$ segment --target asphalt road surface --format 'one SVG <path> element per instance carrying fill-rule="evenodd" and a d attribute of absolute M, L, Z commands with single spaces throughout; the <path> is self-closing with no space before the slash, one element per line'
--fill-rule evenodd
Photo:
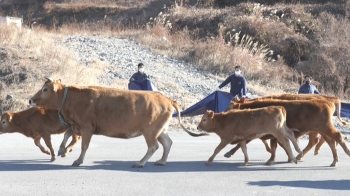
<path fill-rule="evenodd" d="M 198 138 L 192 137 L 183 132 L 170 131 L 169 134 L 173 141 L 167 164 L 163 166 L 154 166 L 155 161 L 161 158 L 162 150 L 161 146 L 142 169 L 131 168 L 134 163 L 142 158 L 146 151 L 146 144 L 143 137 L 125 140 L 98 136 L 93 136 L 83 164 L 77 168 L 70 165 L 79 157 L 81 144 L 77 145 L 75 149 L 64 158 L 58 157 L 55 162 L 50 162 L 50 156 L 42 153 L 34 144 L 33 140 L 17 133 L 0 135 L 0 195 L 95 195 L 218 195 L 323 195 L 350 195 L 350 159 L 339 146 L 337 147 L 339 155 L 339 161 L 336 167 L 329 167 L 333 158 L 327 143 L 322 147 L 319 155 L 315 156 L 310 152 L 297 164 L 286 162 L 287 156 L 280 147 L 277 151 L 276 163 L 270 167 L 264 164 L 270 156 L 259 139 L 248 144 L 248 152 L 250 161 L 248 166 L 243 166 L 243 154 L 240 149 L 235 155 L 228 159 L 222 155 L 233 146 L 228 146 L 221 151 L 210 166 L 206 166 L 205 163 L 219 143 L 219 137 L 214 134 Z M 53 135 L 52 139 L 56 154 L 63 135 Z M 300 147 L 305 148 L 307 140 L 299 140 Z M 294 150 L 294 156 L 298 155 Z"/>

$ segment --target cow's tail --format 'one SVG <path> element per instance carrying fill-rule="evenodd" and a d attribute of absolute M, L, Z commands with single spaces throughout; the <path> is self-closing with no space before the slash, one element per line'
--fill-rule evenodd
<path fill-rule="evenodd" d="M 189 134 L 190 135 L 195 137 L 209 135 L 208 133 L 195 133 L 191 132 L 185 128 L 183 124 L 182 124 L 180 111 L 179 106 L 176 101 L 172 101 L 171 99 L 172 103 L 172 104 L 175 109 L 177 113 L 179 123 L 183 130 Z"/>
<path fill-rule="evenodd" d="M 339 120 L 342 124 L 346 126 L 350 125 L 350 123 L 347 123 L 341 119 L 340 115 L 341 109 L 341 103 L 339 99 L 337 97 L 337 99 L 334 104 L 336 105 L 338 109 L 337 108 L 338 112 L 337 110 L 337 116 Z"/>

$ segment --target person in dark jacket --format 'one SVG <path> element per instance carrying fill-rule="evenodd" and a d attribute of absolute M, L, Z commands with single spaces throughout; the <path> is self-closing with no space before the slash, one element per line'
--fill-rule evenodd
<path fill-rule="evenodd" d="M 230 94 L 232 94 L 234 96 L 238 95 L 240 97 L 238 98 L 246 97 L 247 87 L 245 86 L 247 86 L 245 77 L 242 75 L 241 74 L 241 65 L 240 67 L 239 65 L 235 67 L 235 73 L 231 75 L 224 81 L 220 84 L 218 88 L 220 89 L 225 86 L 229 83 L 231 83 L 231 85 Z"/>
<path fill-rule="evenodd" d="M 305 82 L 299 89 L 298 94 L 320 94 L 320 93 L 317 88 L 313 85 L 311 84 L 312 78 L 310 75 L 306 75 L 305 78 Z"/>
<path fill-rule="evenodd" d="M 131 82 L 134 81 L 139 81 L 147 79 L 149 80 L 149 78 L 150 80 L 149 75 L 147 75 L 144 71 L 144 65 L 143 63 L 139 63 L 138 66 L 138 72 L 134 73 L 130 79 L 129 81 Z"/>

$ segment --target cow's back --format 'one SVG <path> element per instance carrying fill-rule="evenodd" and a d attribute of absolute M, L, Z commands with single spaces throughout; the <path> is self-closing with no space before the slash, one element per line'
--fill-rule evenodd
<path fill-rule="evenodd" d="M 85 123 L 92 123 L 95 128 L 95 134 L 100 134 L 115 137 L 125 137 L 122 135 L 133 132 L 154 123 L 161 118 L 168 119 L 174 113 L 174 108 L 172 105 L 172 101 L 160 93 L 148 91 L 128 91 L 94 86 L 77 90 L 69 88 L 66 105 L 64 105 L 66 113 L 63 114 L 70 124 L 77 126 L 81 126 Z M 83 127 L 76 127 L 77 129 L 81 129 Z"/>
<path fill-rule="evenodd" d="M 13 113 L 12 122 L 17 126 L 21 128 L 21 130 L 25 130 L 28 132 L 47 132 L 53 134 L 62 133 L 68 129 L 68 126 L 65 126 L 60 123 L 58 116 L 57 110 L 38 107 L 31 107 L 31 108 L 19 112 Z"/>
<path fill-rule="evenodd" d="M 282 106 L 287 110 L 287 115 L 286 119 L 288 127 L 292 127 L 300 130 L 301 131 L 319 131 L 320 127 L 322 130 L 325 123 L 331 123 L 332 108 L 333 104 L 320 100 L 313 100 L 309 101 L 305 100 L 296 101 L 274 100 L 260 100 L 256 101 L 239 104 L 240 109 L 253 108 L 258 108 L 272 106 Z M 321 120 L 323 123 L 320 123 Z"/>
<path fill-rule="evenodd" d="M 223 137 L 237 136 L 245 139 L 250 138 L 257 138 L 261 133 L 261 136 L 265 135 L 266 131 L 280 129 L 285 121 L 283 113 L 284 110 L 283 107 L 275 106 L 267 107 L 253 109 L 233 110 L 220 114 L 216 114 L 214 118 L 217 127 L 216 130 L 222 132 L 217 135 L 227 135 Z M 264 127 L 264 129 L 261 128 Z"/>

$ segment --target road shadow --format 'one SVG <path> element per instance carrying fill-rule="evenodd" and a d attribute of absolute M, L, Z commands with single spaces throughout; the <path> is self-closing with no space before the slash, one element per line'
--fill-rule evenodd
<path fill-rule="evenodd" d="M 275 171 L 282 170 L 333 170 L 333 167 L 304 167 L 300 165 L 294 165 L 294 163 L 280 162 L 270 166 L 265 165 L 263 161 L 251 161 L 248 166 L 243 166 L 243 161 L 231 162 L 233 161 L 222 161 L 214 162 L 209 166 L 205 165 L 205 161 L 179 161 L 169 162 L 164 166 L 157 166 L 153 164 L 156 162 L 147 162 L 143 168 L 131 168 L 136 163 L 132 161 L 115 161 L 113 160 L 97 161 L 90 165 L 84 165 L 84 162 L 81 166 L 77 167 L 69 165 L 59 165 L 54 162 L 52 163 L 43 159 L 37 159 L 33 160 L 14 160 L 0 161 L 0 171 L 31 171 L 54 170 L 100 170 L 123 171 L 136 172 L 153 173 L 157 172 L 161 173 L 174 172 L 208 172 L 225 171 L 229 172 L 236 171 L 264 171 L 273 170 Z"/>
<path fill-rule="evenodd" d="M 282 186 L 286 187 L 303 188 L 319 189 L 336 190 L 350 190 L 350 180 L 348 179 L 346 180 L 331 180 L 311 181 L 307 180 L 289 181 L 266 181 L 248 182 L 249 185 L 256 186 L 266 187 L 275 186 Z"/>

